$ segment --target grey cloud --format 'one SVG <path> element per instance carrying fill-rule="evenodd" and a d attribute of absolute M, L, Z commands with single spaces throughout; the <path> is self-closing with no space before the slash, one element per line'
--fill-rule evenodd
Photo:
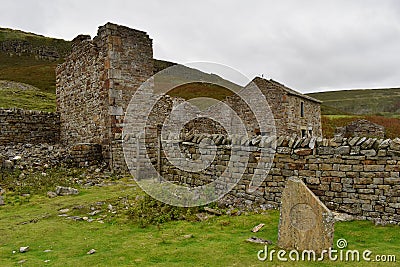
<path fill-rule="evenodd" d="M 181 0 L 125 1 L 55 1 L 45 0 L 38 3 L 31 1 L 7 1 L 0 12 L 0 24 L 53 36 L 71 39 L 81 33 L 95 34 L 98 26 L 108 21 L 147 31 L 154 41 L 154 57 L 180 62 L 195 61 L 212 61 L 230 66 L 240 71 L 250 78 L 261 74 L 279 81 L 303 92 L 332 89 L 400 86 L 400 2 L 395 0 L 378 1 L 374 0 L 329 0 L 235 1 L 221 0 L 187 1 Z"/>

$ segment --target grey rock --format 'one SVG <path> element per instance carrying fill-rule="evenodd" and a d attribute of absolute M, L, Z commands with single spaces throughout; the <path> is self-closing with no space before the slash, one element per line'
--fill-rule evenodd
<path fill-rule="evenodd" d="M 30 247 L 28 246 L 24 246 L 26 247 L 20 247 L 19 250 L 20 253 L 24 253 L 29 251 L 30 249 Z"/>
<path fill-rule="evenodd" d="M 94 249 L 92 249 L 88 251 L 87 254 L 90 255 L 96 253 L 96 250 Z"/>
<path fill-rule="evenodd" d="M 251 237 L 245 240 L 247 241 L 247 242 L 259 244 L 267 244 L 271 245 L 273 242 L 270 240 L 268 240 L 256 237 L 252 236 L 254 237 Z"/>
<path fill-rule="evenodd" d="M 48 191 L 47 194 L 48 197 L 51 198 L 57 197 L 57 194 L 56 193 L 52 191 Z"/>
<path fill-rule="evenodd" d="M 56 194 L 62 196 L 71 195 L 75 195 L 79 194 L 79 191 L 77 189 L 70 187 L 57 186 L 56 189 Z"/>

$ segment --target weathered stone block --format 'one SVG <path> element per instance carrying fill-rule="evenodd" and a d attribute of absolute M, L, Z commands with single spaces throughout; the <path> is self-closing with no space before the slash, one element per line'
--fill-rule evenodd
<path fill-rule="evenodd" d="M 278 246 L 285 249 L 308 250 L 312 250 L 316 253 L 320 253 L 324 250 L 333 247 L 334 217 L 330 210 L 312 193 L 302 181 L 292 176 L 287 182 L 282 194 L 282 202 L 281 207 L 278 240 Z"/>

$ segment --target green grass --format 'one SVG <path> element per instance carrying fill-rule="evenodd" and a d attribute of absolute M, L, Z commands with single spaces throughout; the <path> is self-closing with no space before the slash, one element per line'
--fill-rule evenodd
<path fill-rule="evenodd" d="M 226 216 L 214 217 L 204 222 L 173 221 L 156 226 L 142 228 L 130 221 L 124 212 L 114 217 L 108 212 L 109 218 L 104 219 L 105 223 L 78 221 L 69 220 L 58 216 L 60 209 L 70 208 L 73 215 L 81 215 L 82 210 L 76 206 L 92 206 L 99 201 L 113 202 L 129 195 L 133 198 L 139 193 L 137 186 L 128 186 L 123 183 L 131 181 L 126 180 L 110 186 L 80 189 L 81 193 L 76 196 L 68 196 L 49 199 L 41 195 L 33 195 L 26 204 L 9 204 L 0 208 L 0 258 L 2 266 L 16 266 L 19 261 L 25 260 L 25 266 L 43 266 L 45 260 L 50 260 L 48 266 L 293 266 L 294 262 L 282 263 L 275 261 L 273 263 L 261 262 L 257 259 L 257 252 L 265 246 L 244 242 L 248 237 L 255 236 L 271 240 L 276 244 L 279 215 L 279 211 L 270 211 L 265 214 L 256 214 L 237 216 Z M 335 240 L 345 238 L 349 244 L 349 249 L 370 249 L 375 253 L 400 255 L 400 228 L 394 226 L 378 227 L 369 222 L 347 222 L 336 224 Z M 295 266 L 365 266 L 365 263 L 346 263 L 334 262 L 300 263 Z M 250 230 L 259 223 L 267 224 L 257 233 L 251 233 Z M 26 253 L 11 253 L 18 250 L 20 246 L 30 246 L 30 251 Z M 96 253 L 92 255 L 85 254 L 92 248 L 96 249 Z M 393 263 L 377 266 L 397 266 Z M 268 249 L 277 249 L 274 244 Z M 184 237 L 192 234 L 191 238 Z M 378 265 L 366 264 L 373 267 Z M 46 253 L 47 248 L 52 251 Z"/>
<path fill-rule="evenodd" d="M 46 92 L 35 90 L 8 89 L 7 89 L 0 89 L 0 108 L 19 108 L 29 110 L 38 110 L 43 111 L 52 112 L 56 110 L 56 95 L 53 93 Z"/>
<path fill-rule="evenodd" d="M 345 114 L 368 115 L 380 115 L 388 117 L 398 116 L 400 112 L 400 88 L 392 88 L 390 89 L 370 89 L 348 90 L 325 92 L 306 94 L 310 96 L 323 101 L 322 110 L 322 114 L 326 115 Z"/>

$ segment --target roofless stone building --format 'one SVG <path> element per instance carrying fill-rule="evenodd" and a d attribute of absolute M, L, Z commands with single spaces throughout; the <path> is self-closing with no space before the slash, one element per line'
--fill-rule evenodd
<path fill-rule="evenodd" d="M 60 114 L 61 130 L 61 140 L 64 144 L 69 146 L 80 143 L 89 143 L 101 146 L 103 156 L 113 170 L 124 169 L 125 164 L 122 151 L 122 131 L 124 115 L 131 98 L 139 86 L 156 72 L 170 64 L 153 59 L 152 41 L 147 33 L 111 23 L 107 23 L 106 25 L 99 27 L 97 35 L 92 39 L 87 35 L 79 35 L 73 41 L 72 52 L 67 56 L 66 61 L 57 68 L 57 107 Z M 266 97 L 274 116 L 277 129 L 277 135 L 322 136 L 320 117 L 320 102 L 304 95 L 274 81 L 256 78 L 252 81 L 258 86 Z"/>

